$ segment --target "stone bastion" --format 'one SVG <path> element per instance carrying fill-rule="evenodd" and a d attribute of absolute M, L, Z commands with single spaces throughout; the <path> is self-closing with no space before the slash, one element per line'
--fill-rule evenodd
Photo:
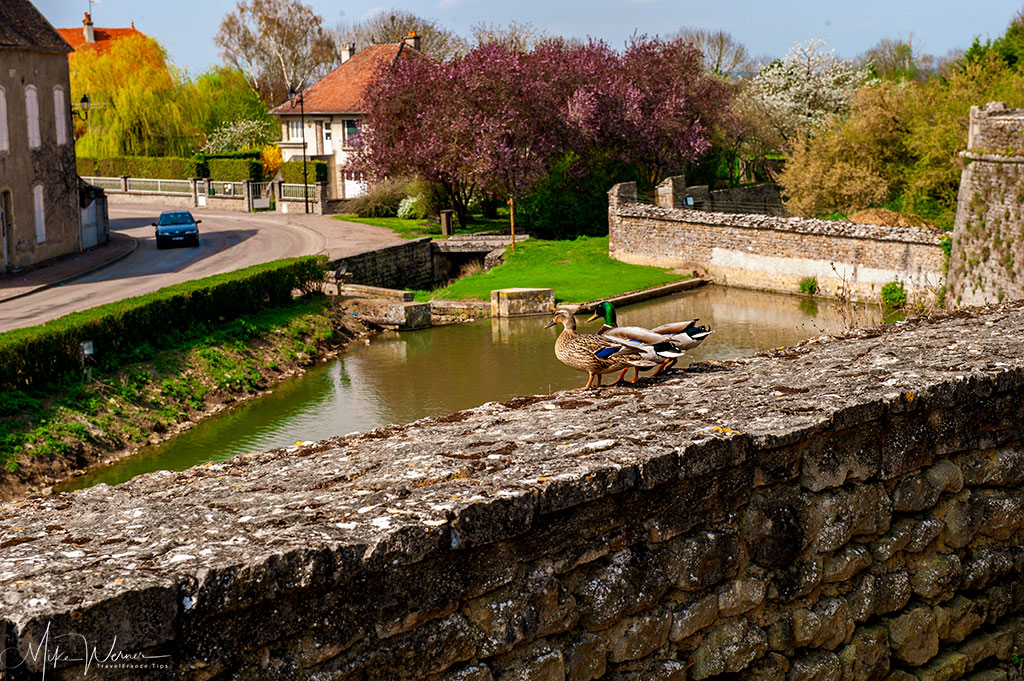
<path fill-rule="evenodd" d="M 1011 304 L 771 351 L 752 358 L 699 367 L 627 387 L 526 397 L 417 422 L 203 465 L 180 473 L 149 473 L 122 485 L 0 504 L 0 635 L 6 679 L 426 679 L 448 681 L 705 679 L 733 673 L 743 678 L 800 680 L 1007 679 L 1008 660 L 1024 651 L 1024 552 L 1021 535 L 1024 473 L 1024 306 Z"/>

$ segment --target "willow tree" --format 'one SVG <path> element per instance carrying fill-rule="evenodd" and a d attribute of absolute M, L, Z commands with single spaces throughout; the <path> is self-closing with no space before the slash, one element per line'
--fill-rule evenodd
<path fill-rule="evenodd" d="M 143 35 L 132 35 L 114 41 L 104 49 L 88 48 L 75 51 L 69 57 L 71 80 L 72 102 L 87 94 L 92 102 L 87 121 L 76 120 L 76 150 L 79 155 L 96 157 L 129 155 L 176 156 L 188 154 L 196 148 L 199 138 L 199 117 L 192 103 L 193 91 L 191 85 L 182 75 L 167 64 L 164 50 L 155 40 Z"/>

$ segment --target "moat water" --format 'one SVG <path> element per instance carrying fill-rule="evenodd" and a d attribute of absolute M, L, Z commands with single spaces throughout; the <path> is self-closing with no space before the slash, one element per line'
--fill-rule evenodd
<path fill-rule="evenodd" d="M 245 403 L 200 423 L 185 433 L 114 464 L 96 468 L 57 487 L 60 492 L 102 483 L 117 484 L 140 474 L 162 469 L 179 470 L 212 460 L 224 460 L 239 453 L 265 450 L 391 424 L 400 424 L 523 395 L 545 393 L 585 385 L 586 375 L 563 366 L 552 354 L 557 328 L 543 329 L 547 316 L 472 322 L 412 332 L 382 334 L 334 359 L 278 386 L 266 396 Z M 844 329 L 841 311 L 834 303 L 795 296 L 713 286 L 706 287 L 618 309 L 618 324 L 651 327 L 670 321 L 698 318 L 715 332 L 702 344 L 685 355 L 678 365 L 740 357 Z M 857 307 L 855 325 L 872 327 L 883 320 L 879 307 Z M 584 324 L 585 316 L 577 316 L 581 331 L 596 330 L 600 323 Z"/>

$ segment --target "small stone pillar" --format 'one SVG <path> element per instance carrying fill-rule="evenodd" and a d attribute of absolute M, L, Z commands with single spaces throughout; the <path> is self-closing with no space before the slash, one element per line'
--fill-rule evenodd
<path fill-rule="evenodd" d="M 667 178 L 657 185 L 656 190 L 656 202 L 659 207 L 666 208 L 679 208 L 684 207 L 684 195 L 686 187 L 685 177 L 680 175 Z"/>
<path fill-rule="evenodd" d="M 442 236 L 452 236 L 454 233 L 453 214 L 453 210 L 440 210 L 440 223 Z"/>
<path fill-rule="evenodd" d="M 188 178 L 190 193 L 193 207 L 198 207 L 198 191 L 199 193 L 198 184 L 201 178 L 190 177 L 192 178 Z"/>
<path fill-rule="evenodd" d="M 126 175 L 119 176 L 120 182 L 120 192 L 128 192 L 128 180 L 130 176 Z"/>
<path fill-rule="evenodd" d="M 491 317 L 506 317 L 521 316 L 551 313 L 554 309 L 554 302 L 553 289 L 547 288 L 510 288 L 491 291 Z"/>

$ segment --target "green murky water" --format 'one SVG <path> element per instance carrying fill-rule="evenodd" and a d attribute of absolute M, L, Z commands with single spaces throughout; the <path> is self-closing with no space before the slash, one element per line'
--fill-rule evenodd
<path fill-rule="evenodd" d="M 238 453 L 264 450 L 390 424 L 398 424 L 523 395 L 549 392 L 584 385 L 587 376 L 563 366 L 553 355 L 556 328 L 543 330 L 547 317 L 479 321 L 413 332 L 383 334 L 335 359 L 277 387 L 272 394 L 246 403 L 203 422 L 184 434 L 112 465 L 100 467 L 57 488 L 68 491 L 100 483 L 117 484 L 140 474 L 160 469 L 179 470 L 211 460 L 224 460 Z M 697 317 L 716 332 L 679 362 L 737 358 L 843 328 L 838 309 L 833 304 L 800 297 L 713 286 L 707 287 L 618 309 L 618 324 L 651 327 L 662 323 Z M 878 308 L 860 308 L 857 314 L 857 325 L 873 325 L 882 321 Z M 584 325 L 582 316 L 578 317 L 582 330 L 597 328 L 600 324 Z"/>

